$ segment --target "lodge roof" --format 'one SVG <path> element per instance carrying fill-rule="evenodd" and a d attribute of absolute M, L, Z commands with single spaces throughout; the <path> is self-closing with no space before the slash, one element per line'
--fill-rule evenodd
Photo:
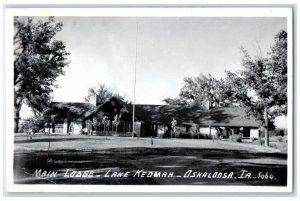
<path fill-rule="evenodd" d="M 199 122 L 200 125 L 206 125 L 217 126 L 244 127 L 260 127 L 260 125 L 258 121 L 251 115 L 247 114 L 246 109 L 242 107 L 222 107 L 218 108 L 215 108 L 208 111 L 203 112 Z"/>
<path fill-rule="evenodd" d="M 197 124 L 201 126 L 207 126 L 209 125 L 214 126 L 245 127 L 259 127 L 259 123 L 257 122 L 253 116 L 247 115 L 246 109 L 241 107 L 226 107 L 216 108 L 209 110 L 204 110 L 203 108 L 196 106 L 163 105 L 155 105 L 135 104 L 135 120 L 144 122 L 145 123 L 168 124 L 172 121 L 172 118 L 174 118 L 181 124 Z M 102 118 L 104 114 L 112 119 L 115 113 L 123 113 L 123 118 L 130 121 L 132 117 L 133 105 L 125 103 L 118 99 L 113 97 L 107 102 L 103 104 L 96 107 L 86 118 L 91 118 L 95 116 Z"/>
<path fill-rule="evenodd" d="M 253 116 L 247 115 L 245 108 L 239 107 L 226 107 L 216 108 L 209 110 L 205 110 L 199 107 L 195 106 L 188 106 L 166 105 L 136 105 L 135 109 L 137 119 L 147 122 L 158 123 L 171 123 L 173 116 L 180 124 L 196 124 L 204 126 L 209 126 L 207 125 L 216 126 L 245 127 L 259 127 L 259 123 L 255 119 Z"/>
<path fill-rule="evenodd" d="M 93 117 L 97 117 L 102 119 L 104 115 L 110 117 L 108 118 L 112 120 L 114 118 L 115 114 L 121 113 L 124 114 L 129 114 L 130 112 L 131 111 L 127 109 L 128 107 L 128 105 L 122 101 L 114 97 L 113 96 L 110 100 L 102 104 L 97 106 L 85 116 L 85 119 L 92 119 Z"/>
<path fill-rule="evenodd" d="M 197 123 L 194 121 L 200 117 L 203 110 L 202 108 L 195 106 L 190 107 L 190 106 L 168 105 L 152 105 L 136 104 L 135 107 L 136 119 L 144 122 L 151 123 L 149 122 L 156 123 L 164 123 L 166 124 L 171 122 L 173 117 L 174 118 L 180 123 Z M 132 111 L 132 105 L 128 105 L 129 109 L 129 111 Z"/>
<path fill-rule="evenodd" d="M 75 102 L 52 102 L 50 108 L 47 112 L 51 117 L 54 121 L 64 121 L 64 119 L 68 119 L 71 121 L 80 121 L 84 119 L 89 113 L 95 109 L 95 107 L 94 105 L 89 103 Z"/>

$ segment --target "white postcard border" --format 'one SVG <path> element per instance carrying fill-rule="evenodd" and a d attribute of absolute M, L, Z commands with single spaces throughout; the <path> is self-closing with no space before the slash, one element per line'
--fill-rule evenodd
<path fill-rule="evenodd" d="M 8 192 L 292 192 L 293 154 L 293 76 L 293 33 L 292 8 L 275 8 L 6 8 L 5 11 L 5 74 L 6 82 L 5 84 L 6 94 L 5 98 L 6 116 L 5 116 L 7 124 L 5 128 L 6 150 L 6 160 L 5 167 L 7 174 L 7 179 L 6 183 Z M 179 185 L 161 185 L 157 186 L 147 185 L 37 185 L 33 184 L 27 185 L 13 184 L 13 168 L 14 138 L 13 133 L 14 123 L 13 119 L 14 114 L 13 111 L 14 107 L 13 102 L 14 95 L 13 90 L 13 28 L 13 16 L 90 16 L 143 17 L 287 17 L 288 47 L 288 131 L 288 179 L 286 187 L 254 186 L 201 186 Z"/>

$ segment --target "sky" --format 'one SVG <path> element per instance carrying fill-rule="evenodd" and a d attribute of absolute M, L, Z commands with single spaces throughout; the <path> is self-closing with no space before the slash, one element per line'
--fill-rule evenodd
<path fill-rule="evenodd" d="M 145 104 L 163 104 L 162 99 L 169 97 L 177 97 L 182 86 L 184 77 L 195 77 L 201 73 L 205 74 L 209 73 L 216 78 L 224 77 L 224 70 L 236 71 L 242 68 L 240 64 L 242 56 L 240 48 L 243 47 L 253 55 L 258 54 L 258 46 L 260 46 L 263 56 L 267 56 L 276 33 L 283 29 L 286 30 L 286 18 L 272 17 L 274 18 L 240 17 L 231 18 L 227 17 L 211 18 L 205 17 L 183 17 L 179 18 L 173 17 L 151 17 L 147 18 L 125 17 L 57 17 L 57 21 L 63 22 L 63 30 L 56 35 L 56 39 L 64 41 L 69 52 L 71 53 L 69 57 L 70 63 L 66 70 L 65 75 L 58 77 L 57 83 L 60 87 L 54 90 L 53 95 L 54 101 L 69 102 L 83 102 L 89 87 L 102 83 L 121 95 L 125 95 L 128 99 L 133 100 L 134 90 L 134 72 L 136 48 L 136 38 L 137 36 L 136 103 Z M 138 33 L 136 25 L 138 21 Z"/>

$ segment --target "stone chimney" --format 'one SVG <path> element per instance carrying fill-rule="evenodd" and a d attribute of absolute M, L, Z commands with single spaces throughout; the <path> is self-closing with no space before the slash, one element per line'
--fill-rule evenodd
<path fill-rule="evenodd" d="M 99 95 L 96 95 L 96 99 L 95 97 L 96 101 L 95 99 L 96 105 L 97 106 L 102 104 L 102 102 L 100 102 L 100 98 Z"/>
<path fill-rule="evenodd" d="M 204 108 L 208 110 L 210 110 L 210 105 L 209 101 L 205 101 Z"/>
<path fill-rule="evenodd" d="M 96 97 L 94 96 L 90 96 L 90 98 L 88 102 L 91 104 L 95 105 L 96 107 Z"/>

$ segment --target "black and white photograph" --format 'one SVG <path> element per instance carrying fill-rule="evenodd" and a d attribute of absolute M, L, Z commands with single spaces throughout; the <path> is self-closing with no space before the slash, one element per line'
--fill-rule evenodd
<path fill-rule="evenodd" d="M 180 191 L 196 191 L 202 188 L 208 191 L 290 191 L 292 180 L 292 142 L 293 137 L 292 102 L 293 97 L 292 84 L 292 36 L 291 9 L 282 8 L 198 9 L 163 9 L 156 12 L 150 9 L 125 9 L 82 9 L 83 12 L 49 9 L 45 13 L 37 9 L 22 12 L 12 9 L 7 18 L 9 30 L 8 40 L 11 71 L 12 91 L 10 116 L 11 128 L 11 186 L 12 191 L 45 191 L 44 187 L 58 189 L 63 185 L 62 191 L 84 190 L 91 191 L 94 187 L 123 189 L 153 188 L 157 190 Z"/>

